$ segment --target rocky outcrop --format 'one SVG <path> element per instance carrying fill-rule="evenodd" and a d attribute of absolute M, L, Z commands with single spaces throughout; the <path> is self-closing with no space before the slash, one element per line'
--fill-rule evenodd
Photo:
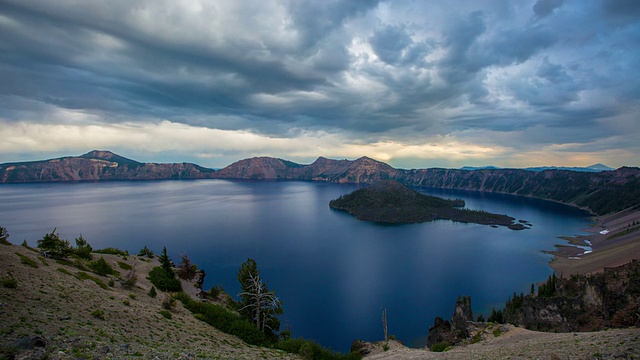
<path fill-rule="evenodd" d="M 590 331 L 612 327 L 640 326 L 640 261 L 636 260 L 620 267 L 612 268 L 607 268 L 601 273 L 590 275 L 573 275 L 567 278 L 552 276 L 545 283 L 540 285 L 536 294 L 522 295 L 515 295 L 507 300 L 503 313 L 504 321 L 525 327 L 532 330 L 566 332 L 575 331 Z"/>
<path fill-rule="evenodd" d="M 429 333 L 427 341 L 427 348 L 432 349 L 434 345 L 444 343 L 451 346 L 457 344 L 470 337 L 469 323 L 473 321 L 473 316 L 471 308 L 471 300 L 469 296 L 464 296 L 457 299 L 456 306 L 452 317 L 451 322 L 444 320 L 440 317 L 436 317 L 433 326 L 429 328 Z"/>

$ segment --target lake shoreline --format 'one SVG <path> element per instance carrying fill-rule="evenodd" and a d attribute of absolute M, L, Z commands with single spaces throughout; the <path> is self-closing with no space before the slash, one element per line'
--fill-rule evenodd
<path fill-rule="evenodd" d="M 560 237 L 570 243 L 556 245 L 556 251 L 542 251 L 555 256 L 548 264 L 559 274 L 567 275 L 576 274 L 588 274 L 601 272 L 608 267 L 613 267 L 625 264 L 635 259 L 640 259 L 640 226 L 629 226 L 635 222 L 640 222 L 640 210 L 627 209 L 613 214 L 593 217 L 594 224 L 589 228 L 582 230 L 590 234 L 571 237 Z M 592 252 L 586 254 L 584 248 L 591 248 Z"/>

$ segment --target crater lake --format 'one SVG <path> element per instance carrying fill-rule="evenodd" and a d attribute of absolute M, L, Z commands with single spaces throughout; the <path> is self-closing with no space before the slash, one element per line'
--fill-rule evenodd
<path fill-rule="evenodd" d="M 379 341 L 383 338 L 381 311 L 386 307 L 389 332 L 409 346 L 422 347 L 435 317 L 451 318 L 457 296 L 471 295 L 474 318 L 481 314 L 486 318 L 493 308 L 502 308 L 506 299 L 515 292 L 529 293 L 531 284 L 543 281 L 554 271 L 547 265 L 551 258 L 540 250 L 553 250 L 554 244 L 567 242 L 557 237 L 578 235 L 590 222 L 588 213 L 563 204 L 507 195 L 463 191 L 417 188 L 424 193 L 451 199 L 462 198 L 468 208 L 488 211 L 530 221 L 531 229 L 521 231 L 447 221 L 399 225 L 383 225 L 360 221 L 349 215 L 329 208 L 329 201 L 363 186 L 315 182 L 195 180 L 191 181 L 164 181 L 10 184 L 0 185 L 0 225 L 7 228 L 12 243 L 19 244 L 24 240 L 31 246 L 53 229 L 70 242 L 81 235 L 95 248 L 116 247 L 135 255 L 145 245 L 158 254 L 164 245 L 175 262 L 184 254 L 206 271 L 205 290 L 219 284 L 234 297 L 240 292 L 236 271 L 247 258 L 255 258 L 263 278 L 283 302 L 282 330 L 288 325 L 295 336 L 312 339 L 337 351 L 347 352 L 353 340 Z"/>

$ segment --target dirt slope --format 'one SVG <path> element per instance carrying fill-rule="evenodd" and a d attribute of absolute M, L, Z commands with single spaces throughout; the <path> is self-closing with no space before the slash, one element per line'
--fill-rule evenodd
<path fill-rule="evenodd" d="M 178 302 L 176 309 L 171 312 L 171 320 L 159 314 L 165 295 L 161 291 L 155 299 L 146 295 L 152 286 L 145 278 L 151 268 L 157 264 L 143 261 L 132 255 L 124 259 L 118 256 L 94 254 L 94 260 L 102 256 L 123 275 L 127 272 L 117 262 L 135 265 L 138 276 L 137 286 L 130 290 L 125 289 L 116 281 L 115 286 L 104 289 L 91 279 L 81 280 L 77 277 L 80 269 L 60 264 L 51 259 L 44 259 L 38 253 L 19 245 L 0 245 L 0 278 L 5 279 L 11 277 L 17 280 L 17 288 L 0 286 L 0 358 L 17 353 L 15 347 L 19 338 L 24 342 L 26 337 L 41 341 L 34 349 L 18 351 L 17 358 L 32 359 L 45 358 L 45 352 L 49 359 L 116 359 L 132 357 L 142 359 L 223 359 L 295 358 L 289 354 L 248 345 L 237 338 L 223 333 L 198 320 Z M 109 278 L 86 272 L 105 284 L 109 283 Z M 35 264 L 37 268 L 23 262 L 17 253 L 21 254 Z M 103 311 L 104 320 L 91 314 L 96 311 Z"/>
<path fill-rule="evenodd" d="M 599 332 L 581 333 L 550 333 L 536 332 L 508 325 L 494 325 L 484 330 L 481 342 L 464 346 L 457 346 L 448 351 L 439 353 L 418 349 L 409 349 L 395 342 L 389 344 L 389 350 L 383 351 L 381 343 L 371 356 L 364 357 L 368 360 L 399 359 L 546 359 L 554 360 L 561 359 L 640 359 L 640 329 L 636 328 L 611 330 Z M 493 335 L 494 330 L 498 336 Z"/>

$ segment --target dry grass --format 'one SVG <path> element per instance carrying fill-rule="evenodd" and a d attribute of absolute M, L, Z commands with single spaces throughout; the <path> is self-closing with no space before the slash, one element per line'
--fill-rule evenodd
<path fill-rule="evenodd" d="M 47 341 L 46 352 L 51 359 L 100 358 L 119 358 L 132 356 L 143 359 L 214 358 L 254 359 L 259 358 L 296 358 L 282 352 L 250 346 L 235 337 L 225 334 L 198 320 L 180 304 L 167 316 L 161 313 L 163 296 L 152 298 L 147 295 L 152 285 L 144 277 L 156 263 L 138 260 L 136 256 L 129 256 L 127 260 L 115 255 L 101 255 L 114 267 L 122 267 L 119 263 L 135 266 L 140 275 L 136 286 L 126 290 L 116 280 L 114 287 L 100 287 L 111 280 L 109 276 L 100 276 L 92 273 L 87 276 L 73 266 L 55 263 L 52 259 L 38 259 L 39 254 L 20 246 L 0 246 L 0 278 L 10 275 L 17 280 L 17 288 L 0 287 L 0 342 L 5 348 L 18 338 L 25 336 L 41 336 Z M 35 268 L 23 262 L 24 257 L 43 265 Z M 194 286 L 186 283 L 185 288 Z"/>

